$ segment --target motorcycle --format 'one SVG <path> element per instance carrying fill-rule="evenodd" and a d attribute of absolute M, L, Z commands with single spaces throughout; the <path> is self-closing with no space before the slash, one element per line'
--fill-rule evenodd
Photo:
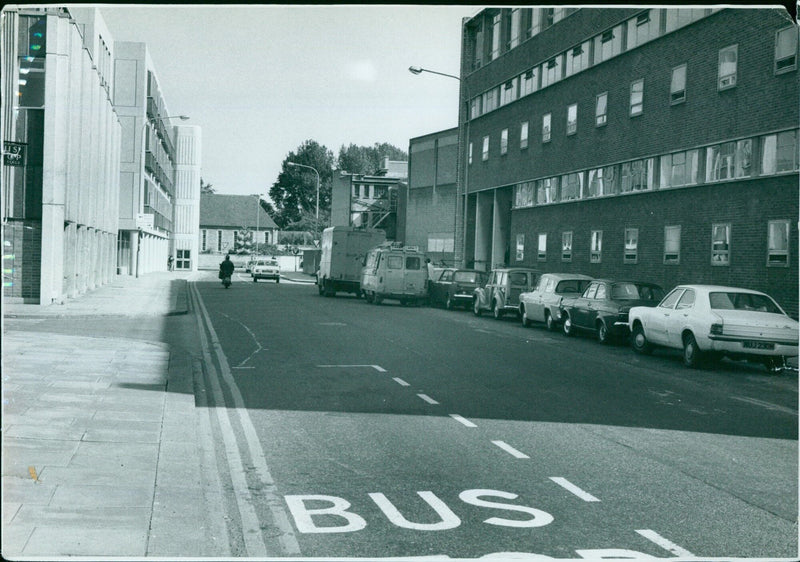
<path fill-rule="evenodd" d="M 222 277 L 222 284 L 226 290 L 229 288 L 231 284 L 231 276 L 226 276 Z"/>

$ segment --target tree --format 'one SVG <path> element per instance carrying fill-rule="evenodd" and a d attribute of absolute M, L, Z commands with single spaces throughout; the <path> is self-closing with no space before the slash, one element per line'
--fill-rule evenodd
<path fill-rule="evenodd" d="M 210 183 L 205 183 L 201 176 L 200 183 L 200 190 L 202 194 L 214 194 L 215 190 Z"/>
<path fill-rule="evenodd" d="M 406 152 L 388 143 L 375 143 L 372 147 L 362 146 L 351 144 L 346 147 L 343 144 L 340 149 L 337 164 L 338 169 L 354 174 L 375 175 L 382 169 L 385 157 L 391 160 L 406 161 L 408 157 Z"/>
<path fill-rule="evenodd" d="M 320 216 L 330 209 L 331 189 L 334 161 L 333 152 L 313 140 L 307 140 L 294 152 L 290 152 L 282 164 L 282 169 L 276 181 L 269 190 L 269 195 L 274 205 L 272 217 L 280 228 L 287 229 L 288 225 L 300 222 L 304 212 L 316 213 L 317 175 L 309 168 L 288 166 L 289 162 L 310 166 L 318 172 L 320 177 L 319 202 Z"/>

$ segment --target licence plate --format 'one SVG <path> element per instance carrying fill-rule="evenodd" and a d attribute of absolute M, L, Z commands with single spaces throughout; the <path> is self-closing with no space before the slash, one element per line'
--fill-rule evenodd
<path fill-rule="evenodd" d="M 774 350 L 776 344 L 772 343 L 754 341 L 743 341 L 743 348 L 747 349 L 770 350 Z"/>

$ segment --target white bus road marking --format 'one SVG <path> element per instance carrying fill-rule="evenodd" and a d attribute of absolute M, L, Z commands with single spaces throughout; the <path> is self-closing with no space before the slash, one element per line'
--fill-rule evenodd
<path fill-rule="evenodd" d="M 385 369 L 378 365 L 354 364 L 350 364 L 348 365 L 317 365 L 318 368 L 372 368 L 379 372 L 387 372 Z"/>
<path fill-rule="evenodd" d="M 397 377 L 393 377 L 393 381 L 394 380 L 399 384 L 406 387 L 410 386 L 410 384 L 402 379 Z"/>
<path fill-rule="evenodd" d="M 520 459 L 527 459 L 531 457 L 521 452 L 504 442 L 505 441 L 495 440 L 497 441 L 492 441 L 492 443 L 509 453 L 513 456 Z"/>
<path fill-rule="evenodd" d="M 600 500 L 562 477 L 550 477 L 551 480 L 565 489 L 587 502 L 599 502 Z"/>
<path fill-rule="evenodd" d="M 450 418 L 451 417 L 460 423 L 467 427 L 473 427 L 471 428 L 477 427 L 477 425 L 470 421 L 457 414 L 450 414 Z"/>
<path fill-rule="evenodd" d="M 416 395 L 426 402 L 433 405 L 437 405 L 440 403 L 438 402 L 427 395 L 425 394 L 420 393 Z"/>
<path fill-rule="evenodd" d="M 694 557 L 693 554 L 668 540 L 652 530 L 645 529 L 643 530 L 636 530 L 636 532 L 659 546 L 679 557 Z"/>
<path fill-rule="evenodd" d="M 795 410 L 768 402 L 746 397 L 735 396 L 731 396 L 732 399 L 744 402 L 763 407 L 767 409 L 784 413 L 794 416 L 796 416 L 798 412 Z"/>

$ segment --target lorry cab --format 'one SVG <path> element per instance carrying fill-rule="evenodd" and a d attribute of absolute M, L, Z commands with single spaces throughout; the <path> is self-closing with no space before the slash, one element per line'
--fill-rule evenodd
<path fill-rule="evenodd" d="M 366 257 L 361 277 L 361 291 L 367 302 L 379 304 L 385 299 L 399 300 L 403 304 L 418 304 L 427 298 L 427 283 L 428 277 L 425 256 L 416 246 L 403 246 L 396 242 L 383 244 L 369 251 Z"/>

